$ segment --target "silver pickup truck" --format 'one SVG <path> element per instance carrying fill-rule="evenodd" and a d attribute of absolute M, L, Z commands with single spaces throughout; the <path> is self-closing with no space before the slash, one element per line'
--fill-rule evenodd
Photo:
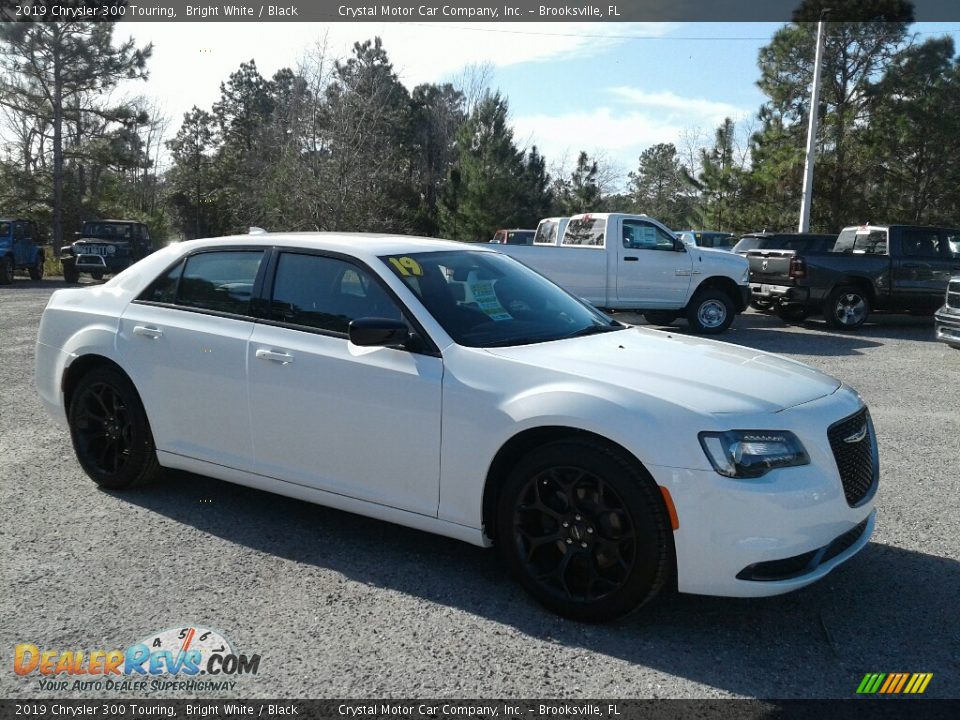
<path fill-rule="evenodd" d="M 648 216 L 613 213 L 590 213 L 571 217 L 564 231 L 553 244 L 536 243 L 531 246 L 497 246 L 498 250 L 525 263 L 574 294 L 600 308 L 639 311 L 653 324 L 668 325 L 683 316 L 695 333 L 718 334 L 729 328 L 735 316 L 746 308 L 749 297 L 749 267 L 745 258 L 728 252 L 686 245 L 661 223 Z"/>

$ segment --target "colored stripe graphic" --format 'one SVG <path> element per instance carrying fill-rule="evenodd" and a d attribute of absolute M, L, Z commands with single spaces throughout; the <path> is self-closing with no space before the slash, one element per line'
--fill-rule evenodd
<path fill-rule="evenodd" d="M 923 694 L 933 677 L 933 673 L 866 673 L 856 690 L 856 694 Z"/>

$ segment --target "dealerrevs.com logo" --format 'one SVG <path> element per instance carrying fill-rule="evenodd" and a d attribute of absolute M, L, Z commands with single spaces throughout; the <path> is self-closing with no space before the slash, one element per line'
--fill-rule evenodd
<path fill-rule="evenodd" d="M 38 691 L 117 691 L 176 690 L 192 691 L 233 690 L 236 685 L 235 676 L 257 675 L 261 658 L 259 654 L 237 654 L 227 639 L 217 631 L 196 626 L 185 626 L 154 633 L 122 650 L 75 650 L 41 649 L 37 644 L 23 643 L 16 645 L 14 656 L 14 671 L 18 676 L 38 678 Z"/>

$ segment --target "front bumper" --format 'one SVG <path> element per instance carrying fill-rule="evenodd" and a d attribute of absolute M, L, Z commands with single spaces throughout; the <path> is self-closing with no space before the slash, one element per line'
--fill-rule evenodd
<path fill-rule="evenodd" d="M 935 314 L 935 336 L 937 340 L 956 348 L 960 348 L 960 312 L 945 306 L 939 309 Z"/>
<path fill-rule="evenodd" d="M 118 273 L 130 266 L 134 262 L 129 256 L 106 256 L 95 254 L 86 254 L 81 252 L 76 254 L 70 253 L 64 253 L 61 257 L 61 262 L 72 264 L 79 272 L 93 272 Z"/>
<path fill-rule="evenodd" d="M 811 457 L 808 465 L 774 470 L 754 480 L 731 479 L 710 471 L 658 466 L 647 467 L 658 484 L 669 489 L 680 525 L 674 533 L 679 591 L 710 595 L 752 597 L 782 594 L 815 582 L 860 551 L 868 543 L 876 522 L 875 502 L 878 474 L 876 470 L 872 487 L 854 508 L 848 504 L 838 466 L 826 432 L 829 426 L 862 410 L 862 404 L 853 392 L 843 388 L 833 395 L 767 416 L 778 428 L 795 432 Z M 735 427 L 759 427 L 751 417 L 746 425 L 735 419 Z M 875 443 L 875 433 L 870 433 L 871 442 Z"/>

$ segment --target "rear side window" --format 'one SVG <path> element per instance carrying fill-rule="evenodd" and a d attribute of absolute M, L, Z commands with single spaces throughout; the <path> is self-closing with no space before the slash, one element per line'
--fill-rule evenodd
<path fill-rule="evenodd" d="M 508 231 L 506 234 L 506 244 L 515 245 L 527 245 L 532 243 L 534 235 L 534 231 Z"/>
<path fill-rule="evenodd" d="M 834 247 L 834 252 L 883 255 L 887 254 L 888 240 L 888 229 L 871 229 L 847 228 L 840 233 Z"/>
<path fill-rule="evenodd" d="M 919 229 L 904 231 L 902 244 L 904 255 L 912 257 L 937 258 L 943 255 L 940 236 L 937 230 L 933 229 L 928 230 Z"/>
<path fill-rule="evenodd" d="M 263 251 L 249 252 L 235 252 L 204 253 L 184 259 L 155 280 L 140 296 L 137 300 L 167 304 L 178 304 L 197 308 L 242 314 L 249 314 L 249 299 Z M 186 276 L 184 270 L 188 265 L 190 269 Z"/>
<path fill-rule="evenodd" d="M 176 293 L 176 304 L 188 307 L 233 314 L 250 315 L 250 301 L 255 281 L 263 255 L 263 251 L 224 251 L 203 253 L 188 257 L 185 262 Z"/>
<path fill-rule="evenodd" d="M 594 218 L 584 217 L 570 220 L 563 235 L 562 245 L 570 246 L 604 247 L 605 218 Z"/>

